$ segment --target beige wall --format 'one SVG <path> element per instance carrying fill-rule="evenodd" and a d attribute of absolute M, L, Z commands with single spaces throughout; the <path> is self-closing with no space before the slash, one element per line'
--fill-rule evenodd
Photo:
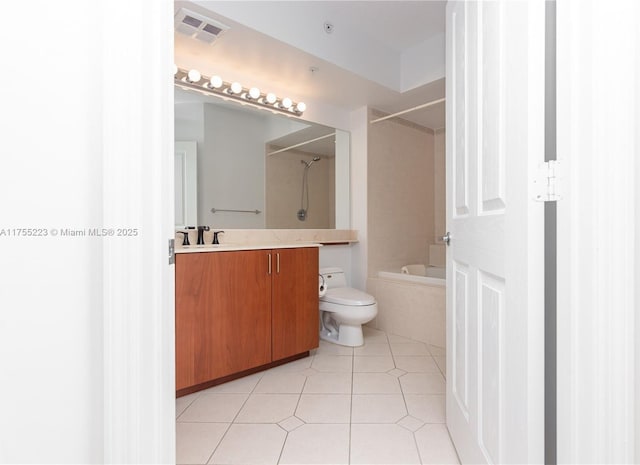
<path fill-rule="evenodd" d="M 445 348 L 445 287 L 429 286 L 385 280 L 376 277 L 379 270 L 399 269 L 403 264 L 420 263 L 445 266 L 445 247 L 436 237 L 444 235 L 446 226 L 445 206 L 445 129 L 434 131 L 394 119 L 370 125 L 368 136 L 368 268 L 367 291 L 376 297 L 378 304 L 378 316 L 367 325 L 401 336 Z"/>
<path fill-rule="evenodd" d="M 376 276 L 377 271 L 384 269 L 399 269 L 403 265 L 410 263 L 428 263 L 428 245 L 434 241 L 434 135 L 432 130 L 394 119 L 370 125 L 368 136 L 368 232 L 369 236 L 368 257 L 368 277 Z"/>

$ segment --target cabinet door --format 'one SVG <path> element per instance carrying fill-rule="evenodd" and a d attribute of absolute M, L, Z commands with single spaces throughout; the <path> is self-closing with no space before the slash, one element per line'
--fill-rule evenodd
<path fill-rule="evenodd" d="M 271 362 L 271 278 L 268 267 L 269 251 L 220 252 L 177 254 L 176 259 L 176 389 L 195 385 Z"/>
<path fill-rule="evenodd" d="M 273 291 L 272 306 L 272 338 L 273 360 L 278 360 L 290 356 L 305 352 L 318 346 L 319 333 L 318 284 L 318 248 L 276 249 L 272 251 L 275 263 L 272 286 Z"/>

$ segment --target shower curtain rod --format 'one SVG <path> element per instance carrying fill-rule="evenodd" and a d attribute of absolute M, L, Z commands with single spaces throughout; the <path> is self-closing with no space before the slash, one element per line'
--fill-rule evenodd
<path fill-rule="evenodd" d="M 290 150 L 291 149 L 295 148 L 320 140 L 333 136 L 335 136 L 335 132 L 322 136 L 309 140 L 298 143 L 288 147 L 286 147 L 266 154 L 269 156 Z"/>
<path fill-rule="evenodd" d="M 433 101 L 422 104 L 412 108 L 408 109 L 392 114 L 370 121 L 371 124 L 379 122 L 408 113 L 413 111 L 431 106 L 445 101 L 445 98 L 441 98 Z"/>

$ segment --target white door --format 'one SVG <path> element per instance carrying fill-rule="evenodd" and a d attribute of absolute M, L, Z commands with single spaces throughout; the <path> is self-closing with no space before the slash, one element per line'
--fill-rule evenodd
<path fill-rule="evenodd" d="M 447 6 L 447 168 L 447 225 L 451 237 L 447 254 L 447 424 L 462 463 L 542 463 L 544 459 L 544 395 L 543 204 L 534 201 L 532 181 L 539 165 L 544 159 L 544 2 L 514 2 L 506 0 L 486 2 L 450 1 Z"/>

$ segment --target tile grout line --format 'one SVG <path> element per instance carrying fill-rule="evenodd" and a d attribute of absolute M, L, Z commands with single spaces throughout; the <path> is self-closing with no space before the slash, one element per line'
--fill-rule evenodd
<path fill-rule="evenodd" d="M 189 403 L 176 418 L 176 420 L 175 418 L 176 424 L 182 416 L 186 411 L 200 396 L 198 395 L 199 396 L 195 396 L 193 400 L 190 402 Z"/>
<path fill-rule="evenodd" d="M 228 423 L 226 428 L 223 434 L 218 443 L 215 447 L 206 461 L 205 464 L 208 464 L 212 459 L 215 453 L 226 436 L 230 428 L 233 423 Z"/>
<path fill-rule="evenodd" d="M 355 358 L 355 348 L 352 348 L 351 356 L 352 358 L 351 381 L 350 398 L 349 421 L 349 427 L 348 450 L 348 464 L 350 465 L 352 460 L 352 445 L 353 407 L 353 401 L 354 391 L 353 386 L 354 380 Z"/>
<path fill-rule="evenodd" d="M 282 457 L 283 452 L 289 435 L 289 431 L 288 431 L 283 428 L 278 424 L 275 424 L 278 426 L 284 430 L 285 430 L 285 438 L 282 444 L 278 458 L 276 464 L 278 465 L 281 463 Z"/>
<path fill-rule="evenodd" d="M 305 379 L 301 387 L 296 405 L 294 409 L 292 417 L 296 418 L 303 422 L 303 424 L 308 424 L 298 417 L 296 415 L 304 388 L 306 384 L 308 379 L 308 375 L 303 375 Z M 287 443 L 288 437 L 290 432 L 277 423 L 275 424 L 284 430 L 285 430 L 286 434 L 280 452 L 277 462 L 277 464 L 280 464 L 285 447 Z M 313 363 L 313 358 L 308 368 L 310 369 Z M 314 353 L 311 357 L 315 358 L 316 354 Z M 299 425 L 296 429 L 303 425 Z"/>
<path fill-rule="evenodd" d="M 458 452 L 453 442 L 453 440 L 447 426 L 446 427 L 446 422 L 445 424 L 445 428 L 450 441 L 451 441 L 451 445 L 452 445 L 458 461 L 458 465 L 462 463 L 458 454 Z"/>
<path fill-rule="evenodd" d="M 415 435 L 415 431 L 411 431 L 412 436 L 418 457 L 419 460 L 422 465 L 423 462 L 417 442 L 416 436 Z M 408 407 L 406 399 L 406 393 L 405 393 L 401 382 L 400 384 L 400 388 L 402 393 L 403 399 L 407 413 L 407 416 L 410 416 Z M 399 378 L 401 377 L 398 377 L 398 381 L 400 382 Z M 428 348 L 427 346 L 427 350 L 428 352 Z M 395 361 L 395 357 L 394 355 L 394 359 Z"/>
<path fill-rule="evenodd" d="M 411 433 L 417 454 L 420 464 L 423 464 L 423 461 L 418 444 L 417 439 L 415 434 L 417 430 L 415 431 L 411 431 Z M 410 415 L 406 399 L 406 395 L 403 388 L 402 384 L 400 381 L 400 377 L 409 372 L 405 372 L 405 373 L 397 378 L 400 385 L 400 389 L 402 394 L 403 400 L 407 414 L 404 418 Z M 428 346 L 427 345 L 427 350 L 431 356 Z M 424 421 L 423 424 L 418 430 L 424 426 Z M 394 356 L 394 366 L 395 364 L 395 354 Z M 399 423 L 395 423 L 396 425 Z M 398 426 L 403 427 L 399 425 L 398 425 Z M 435 364 L 435 359 L 434 362 Z M 399 420 L 400 421 L 403 419 Z"/>
<path fill-rule="evenodd" d="M 420 448 L 419 448 L 415 432 L 418 431 L 424 427 L 424 424 L 423 426 L 418 429 L 419 430 L 413 431 L 412 432 L 411 431 L 414 442 L 420 463 L 421 464 L 423 464 L 424 463 L 421 455 Z"/>
<path fill-rule="evenodd" d="M 262 380 L 263 374 L 258 380 L 251 390 L 248 394 L 245 400 L 242 405 L 238 410 L 230 423 L 229 423 L 227 428 L 216 446 L 205 463 L 207 464 L 211 461 L 217 450 L 220 446 L 224 440 L 235 420 L 244 407 L 251 396 L 254 392 L 259 383 Z"/>

